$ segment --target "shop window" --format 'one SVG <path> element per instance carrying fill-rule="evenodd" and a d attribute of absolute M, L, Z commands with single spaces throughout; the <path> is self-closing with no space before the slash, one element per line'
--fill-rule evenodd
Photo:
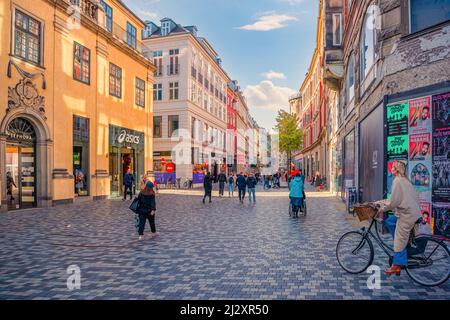
<path fill-rule="evenodd" d="M 445 21 L 450 20 L 450 0 L 410 0 L 410 32 L 414 33 Z"/>
<path fill-rule="evenodd" d="M 168 123 L 169 133 L 169 137 L 173 137 L 178 136 L 179 122 L 179 116 L 177 115 L 171 115 L 173 116 L 168 116 Z"/>
<path fill-rule="evenodd" d="M 88 84 L 90 83 L 90 50 L 87 48 L 75 42 L 74 45 L 74 51 L 73 74 L 73 78 L 78 81 Z"/>
<path fill-rule="evenodd" d="M 41 50 L 42 38 L 41 23 L 33 18 L 18 10 L 15 10 L 15 21 L 13 25 L 14 35 L 14 54 L 19 57 L 27 61 L 37 64 L 42 65 L 42 57 Z"/>
<path fill-rule="evenodd" d="M 77 116 L 73 116 L 73 165 L 74 187 L 74 191 L 76 196 L 86 196 L 90 193 L 88 192 L 89 162 L 89 119 Z"/>
<path fill-rule="evenodd" d="M 141 79 L 136 77 L 135 99 L 136 105 L 137 105 L 141 107 L 145 107 L 145 81 Z"/>
<path fill-rule="evenodd" d="M 122 73 L 122 69 L 112 63 L 110 63 L 109 74 L 109 94 L 118 98 L 121 98 L 121 89 Z"/>

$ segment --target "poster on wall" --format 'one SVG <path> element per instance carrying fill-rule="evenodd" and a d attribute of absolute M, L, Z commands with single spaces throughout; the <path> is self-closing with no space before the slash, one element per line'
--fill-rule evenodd
<path fill-rule="evenodd" d="M 450 202 L 450 122 L 450 93 L 447 94 L 439 95 L 433 97 L 433 167 L 433 200 L 437 202 L 441 201 Z"/>
<path fill-rule="evenodd" d="M 431 132 L 432 127 L 431 114 L 431 110 L 430 106 L 431 98 L 429 97 L 424 97 L 422 98 L 414 99 L 409 101 L 409 133 L 414 134 L 427 132 Z"/>
<path fill-rule="evenodd" d="M 437 202 L 433 203 L 432 222 L 432 234 L 439 238 L 443 238 L 450 239 L 450 203 L 445 203 Z"/>
<path fill-rule="evenodd" d="M 431 203 L 422 201 L 421 203 L 420 201 L 420 207 L 422 219 L 422 221 L 419 228 L 419 233 L 428 235 L 431 234 Z"/>
<path fill-rule="evenodd" d="M 408 158 L 408 135 L 406 134 L 407 135 L 388 136 L 387 139 L 387 155 L 389 160 L 403 160 Z"/>
<path fill-rule="evenodd" d="M 408 116 L 409 118 L 408 102 L 403 102 L 405 103 L 395 104 L 387 106 L 387 132 L 388 136 L 404 135 L 408 133 Z"/>

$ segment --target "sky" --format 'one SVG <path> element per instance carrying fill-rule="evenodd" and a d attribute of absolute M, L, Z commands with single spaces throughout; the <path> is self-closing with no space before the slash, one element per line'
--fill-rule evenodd
<path fill-rule="evenodd" d="M 169 17 L 182 26 L 197 25 L 198 35 L 207 38 L 222 59 L 222 67 L 233 80 L 237 80 L 246 97 L 250 112 L 259 125 L 267 129 L 273 129 L 278 109 L 289 109 L 288 97 L 297 92 L 307 72 L 315 46 L 318 10 L 318 0 L 157 0 L 123 0 L 123 2 L 143 20 L 150 20 L 159 25 L 162 18 Z"/>

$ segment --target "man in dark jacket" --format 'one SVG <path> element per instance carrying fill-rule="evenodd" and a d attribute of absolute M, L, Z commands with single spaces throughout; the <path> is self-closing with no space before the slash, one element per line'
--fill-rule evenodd
<path fill-rule="evenodd" d="M 253 202 L 256 203 L 256 189 L 257 181 L 255 177 L 252 173 L 250 173 L 248 178 L 247 179 L 248 194 L 249 198 L 249 203 L 251 203 L 251 200 L 253 194 Z"/>
<path fill-rule="evenodd" d="M 237 176 L 236 183 L 238 187 L 239 200 L 242 204 L 243 202 L 245 197 L 246 191 L 247 181 L 246 176 L 245 178 L 242 172 Z"/>
<path fill-rule="evenodd" d="M 135 180 L 133 174 L 132 174 L 130 169 L 127 169 L 126 173 L 124 175 L 124 199 L 122 200 L 126 200 L 126 198 L 129 190 L 130 197 L 130 201 L 132 198 L 133 193 L 132 191 L 133 185 Z"/>
<path fill-rule="evenodd" d="M 213 176 L 212 178 L 210 172 L 207 172 L 207 174 L 204 179 L 204 186 L 205 194 L 203 199 L 203 203 L 205 203 L 206 196 L 207 197 L 209 197 L 209 203 L 211 203 L 213 183 Z"/>
<path fill-rule="evenodd" d="M 219 185 L 219 196 L 222 197 L 223 197 L 224 193 L 224 189 L 227 179 L 226 175 L 222 172 L 221 172 L 218 177 Z"/>

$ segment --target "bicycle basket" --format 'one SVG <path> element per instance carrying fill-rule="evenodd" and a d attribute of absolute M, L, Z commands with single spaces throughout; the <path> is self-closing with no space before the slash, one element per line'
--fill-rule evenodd
<path fill-rule="evenodd" d="M 375 209 L 368 205 L 364 204 L 355 204 L 353 207 L 353 208 L 357 215 L 360 221 L 363 221 L 368 220 L 374 218 L 377 212 Z"/>

